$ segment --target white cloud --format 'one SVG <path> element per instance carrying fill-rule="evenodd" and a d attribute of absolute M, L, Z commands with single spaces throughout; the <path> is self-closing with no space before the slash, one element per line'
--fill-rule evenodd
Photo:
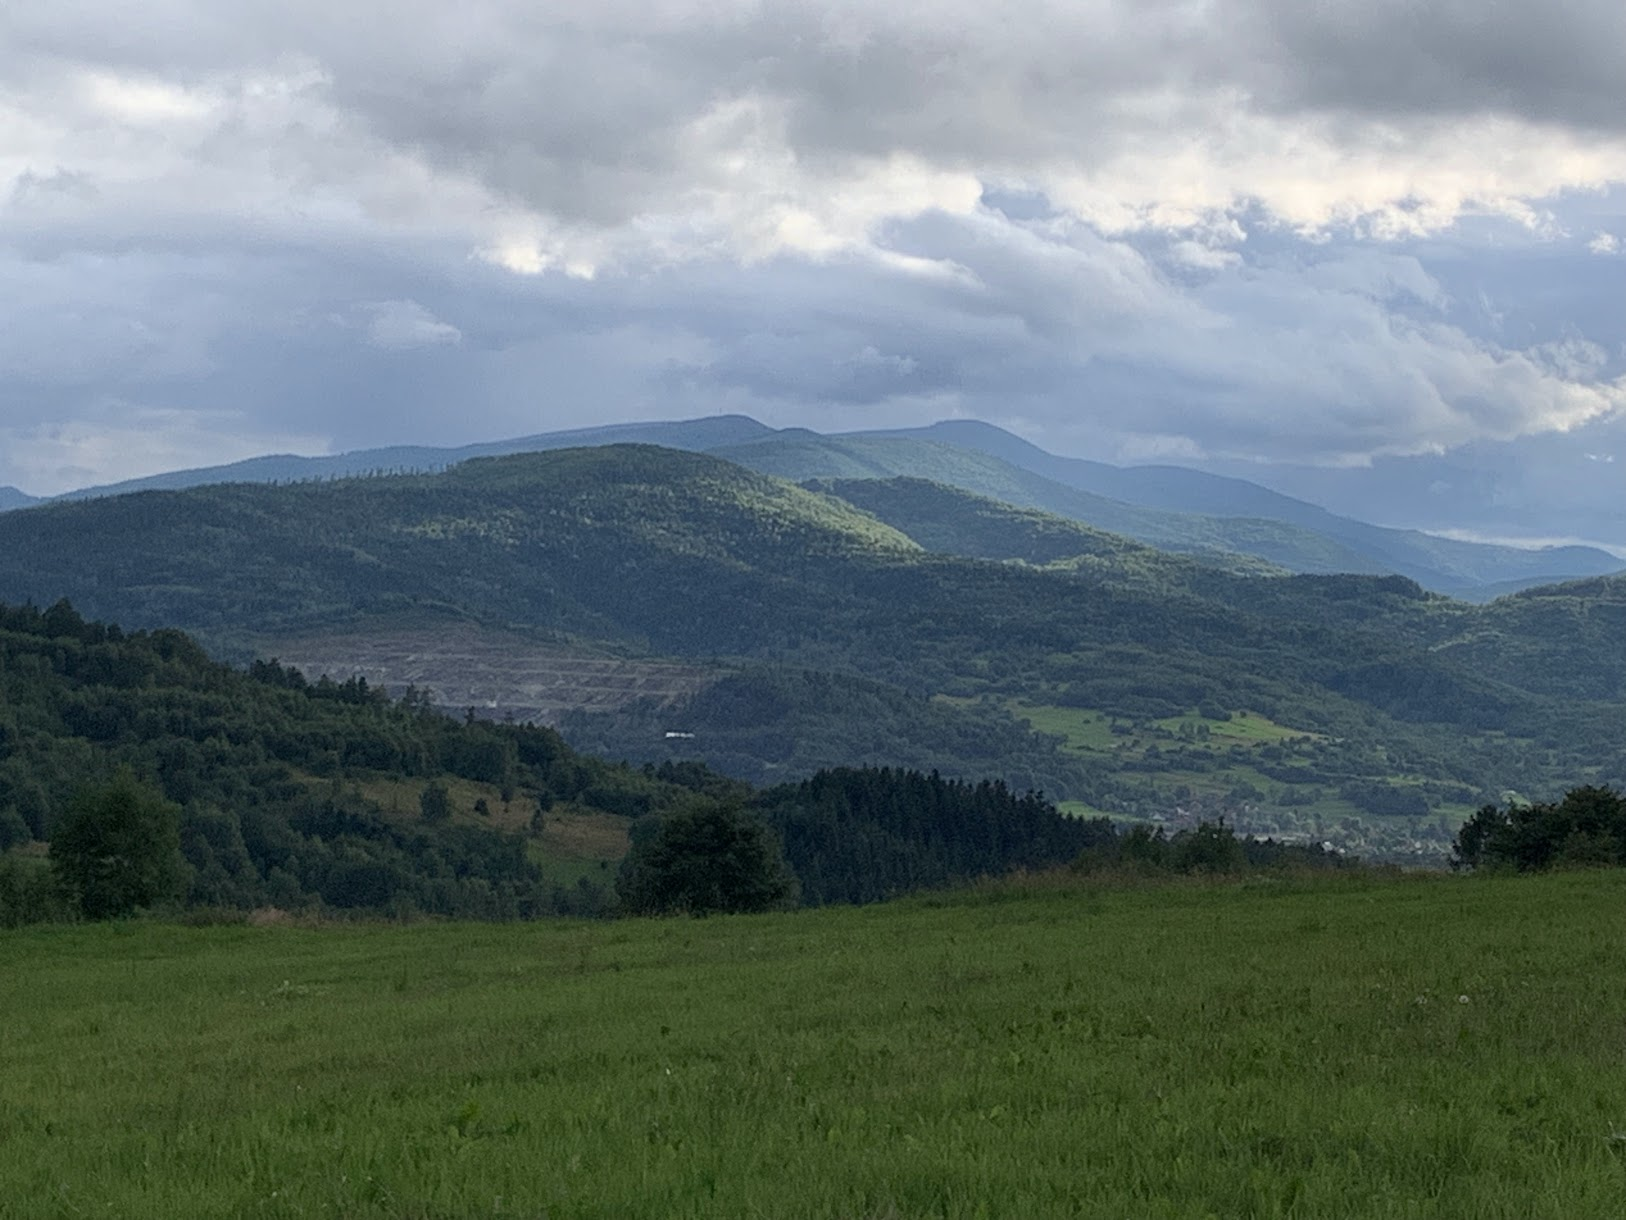
<path fill-rule="evenodd" d="M 1194 269 L 1214 271 L 1236 267 L 1242 263 L 1242 256 L 1234 250 L 1220 249 L 1189 239 L 1176 241 L 1171 248 L 1171 256 L 1176 262 Z"/>
<path fill-rule="evenodd" d="M 1588 244 L 1589 251 L 1597 255 L 1605 256 L 1612 255 L 1622 252 L 1623 247 L 1621 241 L 1612 233 L 1600 232 Z"/>
<path fill-rule="evenodd" d="M 368 318 L 365 328 L 367 341 L 375 347 L 390 350 L 401 350 L 461 343 L 463 337 L 459 328 L 438 319 L 420 304 L 411 300 L 393 300 L 370 303 L 362 307 Z"/>

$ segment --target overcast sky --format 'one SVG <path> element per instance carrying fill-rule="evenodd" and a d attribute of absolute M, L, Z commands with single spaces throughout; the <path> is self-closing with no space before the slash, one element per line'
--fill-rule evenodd
<path fill-rule="evenodd" d="M 398 442 L 456 444 L 600 422 L 732 412 L 828 430 L 983 417 L 1058 451 L 1111 460 L 1172 460 L 1315 481 L 1305 468 L 1431 469 L 1479 464 L 1518 473 L 1607 507 L 1626 499 L 1626 7 L 1617 0 L 1281 0 L 749 3 L 733 0 L 545 1 L 201 0 L 8 0 L 0 9 L 0 480 L 37 494 L 270 451 L 317 453 Z"/>

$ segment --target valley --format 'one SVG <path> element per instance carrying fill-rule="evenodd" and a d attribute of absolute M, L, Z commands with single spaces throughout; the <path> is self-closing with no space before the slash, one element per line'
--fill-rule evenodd
<path fill-rule="evenodd" d="M 616 3 L 0 2 L 0 1220 L 1620 1220 L 1626 1203 L 1626 141 L 1626 6 L 1585 3 Z"/>
<path fill-rule="evenodd" d="M 614 444 L 472 460 L 436 475 L 389 475 L 282 486 L 234 484 L 83 500 L 0 514 L 0 599 L 46 604 L 57 598 L 131 627 L 182 626 L 224 658 L 276 656 L 315 677 L 362 678 L 399 696 L 409 690 L 455 714 L 552 723 L 587 752 L 649 765 L 702 761 L 750 784 L 771 785 L 843 765 L 899 766 L 1041 790 L 1067 807 L 1128 819 L 1225 817 L 1244 831 L 1332 844 L 1381 859 L 1441 863 L 1455 825 L 1471 810 L 1516 792 L 1539 800 L 1582 782 L 1620 783 L 1626 767 L 1626 580 L 1607 578 L 1537 589 L 1482 606 L 1451 600 L 1394 575 L 1296 575 L 1234 551 L 1173 554 L 1081 523 L 913 477 L 789 483 L 702 453 Z M 1281 726 L 1278 740 L 1238 736 L 1243 722 Z"/>

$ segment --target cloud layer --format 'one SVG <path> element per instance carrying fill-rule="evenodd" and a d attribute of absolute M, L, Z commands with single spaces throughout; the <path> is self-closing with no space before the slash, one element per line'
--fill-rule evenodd
<path fill-rule="evenodd" d="M 1215 1 L 771 4 L 724 0 L 564 4 L 152 0 L 137 23 L 105 0 L 20 0 L 0 14 L 0 480 L 42 492 L 270 448 L 315 450 L 404 441 L 458 442 L 594 421 L 744 410 L 781 425 L 880 426 L 968 413 L 1015 426 L 1049 446 L 1101 457 L 1342 466 L 1541 438 L 1573 439 L 1573 461 L 1616 453 L 1626 404 L 1626 107 L 1626 11 L 1616 4 Z"/>

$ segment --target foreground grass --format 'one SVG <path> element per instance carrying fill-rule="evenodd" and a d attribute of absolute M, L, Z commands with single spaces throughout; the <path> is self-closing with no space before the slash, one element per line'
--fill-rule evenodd
<path fill-rule="evenodd" d="M 0 936 L 0 1217 L 1048 1217 L 1600 1217 L 1620 1215 L 1626 1198 L 1625 878 L 1587 874 L 1526 880 L 1369 880 L 1150 889 L 998 889 L 886 907 L 753 918 L 588 925 L 194 929 L 150 924 L 33 930 Z"/>

